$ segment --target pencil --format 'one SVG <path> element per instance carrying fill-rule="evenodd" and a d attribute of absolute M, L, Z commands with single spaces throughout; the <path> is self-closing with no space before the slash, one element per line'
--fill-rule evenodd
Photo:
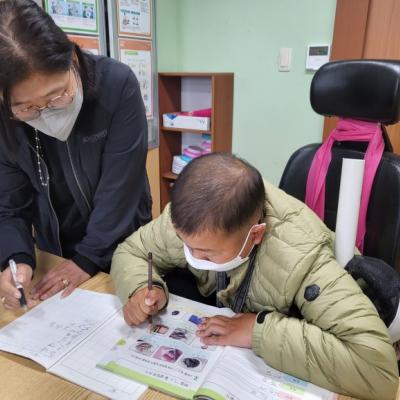
<path fill-rule="evenodd" d="M 152 289 L 152 254 L 150 251 L 148 254 L 148 291 L 151 291 Z M 149 319 L 150 328 L 151 330 L 152 321 L 152 317 L 150 314 L 148 319 Z"/>

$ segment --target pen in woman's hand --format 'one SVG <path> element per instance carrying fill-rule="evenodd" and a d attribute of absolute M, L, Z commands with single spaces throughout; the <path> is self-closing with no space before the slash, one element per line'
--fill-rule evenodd
<path fill-rule="evenodd" d="M 25 295 L 22 284 L 17 280 L 17 267 L 15 261 L 12 259 L 9 260 L 9 265 L 14 282 L 15 285 L 21 295 L 19 299 L 20 305 L 23 309 L 25 311 L 29 310 L 28 309 L 27 303 Z"/>

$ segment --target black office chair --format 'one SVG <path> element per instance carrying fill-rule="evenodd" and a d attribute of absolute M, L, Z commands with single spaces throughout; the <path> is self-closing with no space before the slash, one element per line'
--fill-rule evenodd
<path fill-rule="evenodd" d="M 364 247 L 364 255 L 369 257 L 353 259 L 346 268 L 356 278 L 362 278 L 364 273 L 370 274 L 379 267 L 376 276 L 366 276 L 372 285 L 379 283 L 365 292 L 369 295 L 380 290 L 377 298 L 371 298 L 388 327 L 395 317 L 399 303 L 400 291 L 400 281 L 399 274 L 387 267 L 386 263 L 400 273 L 400 156 L 393 154 L 391 145 L 384 126 L 396 123 L 400 120 L 400 61 L 374 60 L 352 60 L 327 63 L 316 72 L 311 84 L 310 98 L 313 111 L 325 116 L 335 116 L 382 123 L 385 146 L 384 152 L 374 180 L 368 206 Z M 332 149 L 332 159 L 326 179 L 325 210 L 324 222 L 331 230 L 335 230 L 342 162 L 343 158 L 363 159 L 367 144 L 357 142 L 337 142 Z M 289 159 L 280 182 L 280 188 L 304 202 L 308 174 L 313 157 L 321 144 L 310 144 L 296 151 Z M 390 290 L 386 290 L 381 284 L 384 279 L 392 280 Z M 364 263 L 366 268 L 361 268 Z"/>

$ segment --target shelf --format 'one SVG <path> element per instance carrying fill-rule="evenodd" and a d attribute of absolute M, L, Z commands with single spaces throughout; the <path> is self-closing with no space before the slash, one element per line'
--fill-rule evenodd
<path fill-rule="evenodd" d="M 158 110 L 160 118 L 159 131 L 160 198 L 160 204 L 163 209 L 171 199 L 171 189 L 179 176 L 172 173 L 173 157 L 182 153 L 182 144 L 187 145 L 193 138 L 193 142 L 202 142 L 200 135 L 210 135 L 212 151 L 217 152 L 232 152 L 232 134 L 234 83 L 234 73 L 190 72 L 165 72 L 158 75 Z M 163 115 L 177 110 L 192 109 L 202 109 L 207 105 L 212 108 L 212 119 L 211 126 L 207 129 L 187 129 L 163 126 Z M 189 142 L 183 133 L 193 134 Z"/>
<path fill-rule="evenodd" d="M 211 135 L 211 131 L 203 130 L 199 130 L 183 128 L 177 128 L 161 127 L 160 130 L 167 132 L 176 133 L 178 134 L 183 132 L 188 133 L 202 134 L 206 134 Z"/>
<path fill-rule="evenodd" d="M 163 173 L 162 176 L 164 179 L 171 180 L 176 180 L 178 176 L 178 175 L 171 172 L 165 172 L 167 173 Z"/>

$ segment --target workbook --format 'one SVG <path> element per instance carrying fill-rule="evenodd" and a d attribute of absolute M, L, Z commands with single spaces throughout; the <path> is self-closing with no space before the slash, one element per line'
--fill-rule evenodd
<path fill-rule="evenodd" d="M 183 399 L 241 400 L 255 399 L 264 400 L 329 400 L 338 399 L 336 394 L 276 370 L 270 367 L 249 349 L 217 346 L 204 346 L 196 335 L 197 328 L 203 317 L 221 314 L 229 317 L 235 314 L 230 310 L 207 306 L 171 294 L 167 308 L 153 319 L 151 324 L 147 322 L 138 327 L 134 327 L 116 341 L 98 363 L 99 368 L 130 379 L 144 383 L 154 388 Z"/>
<path fill-rule="evenodd" d="M 0 350 L 20 355 L 31 359 L 43 366 L 47 371 L 104 396 L 117 400 L 131 400 L 138 399 L 148 387 L 123 377 L 111 374 L 95 366 L 102 359 L 109 346 L 122 336 L 128 336 L 131 329 L 124 321 L 121 309 L 122 305 L 116 296 L 79 289 L 75 289 L 71 295 L 62 299 L 60 294 L 54 296 L 40 304 L 0 330 Z"/>
<path fill-rule="evenodd" d="M 0 350 L 17 354 L 31 359 L 45 367 L 47 371 L 114 400 L 137 400 L 146 389 L 147 385 L 181 398 L 189 399 L 238 400 L 258 399 L 263 400 L 336 400 L 336 395 L 326 390 L 271 368 L 250 350 L 230 347 L 204 346 L 194 334 L 203 317 L 219 314 L 233 317 L 233 311 L 209 306 L 171 295 L 166 309 L 153 319 L 151 325 L 148 321 L 137 327 L 130 327 L 124 322 L 121 304 L 116 296 L 78 289 L 63 300 L 59 294 L 43 302 L 0 330 Z"/>

